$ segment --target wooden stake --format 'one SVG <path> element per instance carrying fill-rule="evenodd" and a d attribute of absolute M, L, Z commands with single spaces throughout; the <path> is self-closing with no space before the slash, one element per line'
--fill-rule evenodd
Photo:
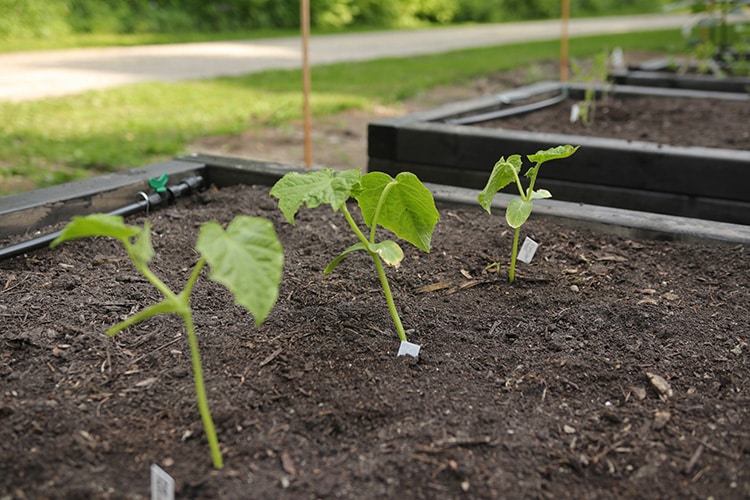
<path fill-rule="evenodd" d="M 568 45 L 569 39 L 568 28 L 570 11 L 569 4 L 569 0 L 562 0 L 562 8 L 561 19 L 562 27 L 560 49 L 560 78 L 561 82 L 566 83 L 569 77 L 568 72 Z"/>
<path fill-rule="evenodd" d="M 304 156 L 305 166 L 309 169 L 312 165 L 311 126 L 311 112 L 310 103 L 311 81 L 309 59 L 310 10 L 309 7 L 309 0 L 301 0 L 300 5 L 302 41 L 302 52 L 303 58 L 302 65 L 303 87 L 303 109 L 304 131 Z"/>

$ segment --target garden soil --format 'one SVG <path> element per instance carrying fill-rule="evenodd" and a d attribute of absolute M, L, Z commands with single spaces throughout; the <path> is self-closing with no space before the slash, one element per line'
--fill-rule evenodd
<path fill-rule="evenodd" d="M 193 247 L 200 224 L 214 219 L 226 225 L 238 213 L 272 219 L 285 250 L 285 268 L 278 302 L 264 324 L 259 327 L 223 287 L 201 276 L 192 299 L 210 405 L 226 465 L 214 471 L 196 403 L 188 346 L 178 317 L 155 317 L 110 339 L 103 335 L 108 327 L 161 298 L 135 270 L 116 241 L 104 239 L 80 240 L 0 262 L 0 498 L 149 498 L 149 467 L 156 463 L 173 477 L 178 498 L 682 498 L 750 498 L 750 254 L 747 246 L 626 239 L 532 217 L 521 233 L 541 243 L 531 264 L 520 264 L 515 283 L 506 281 L 512 236 L 501 213 L 486 214 L 475 207 L 443 206 L 429 255 L 403 243 L 406 256 L 401 268 L 386 270 L 410 341 L 423 346 L 419 358 L 396 357 L 399 345 L 373 265 L 363 254 L 352 254 L 329 276 L 321 274 L 327 263 L 354 240 L 342 215 L 325 207 L 301 210 L 295 227 L 285 221 L 266 187 L 234 187 L 204 191 L 150 215 L 156 254 L 151 268 L 172 288 L 181 289 L 198 257 Z M 139 215 L 128 222 L 141 225 L 147 218 Z"/>
<path fill-rule="evenodd" d="M 210 402 L 226 463 L 224 470 L 213 470 L 195 399 L 188 347 L 178 318 L 160 316 L 109 339 L 102 332 L 160 297 L 131 266 L 119 244 L 105 238 L 75 242 L 0 262 L 0 381 L 0 489 L 4 498 L 148 498 L 150 464 L 158 464 L 174 477 L 179 498 L 692 498 L 740 498 L 750 496 L 750 255 L 747 247 L 630 240 L 532 220 L 522 232 L 542 244 L 530 265 L 521 265 L 514 285 L 505 276 L 512 237 L 500 214 L 488 215 L 475 209 L 443 207 L 430 255 L 403 244 L 406 254 L 402 267 L 387 272 L 410 340 L 423 346 L 419 358 L 397 357 L 398 343 L 373 266 L 364 255 L 353 254 L 330 276 L 321 275 L 326 263 L 354 241 L 342 216 L 324 208 L 301 211 L 296 227 L 286 223 L 264 187 L 211 190 L 151 215 L 156 256 L 152 267 L 173 289 L 181 289 L 197 257 L 192 248 L 200 224 L 213 219 L 227 224 L 238 212 L 272 219 L 285 249 L 286 262 L 279 302 L 260 328 L 221 286 L 202 278 L 192 299 Z M 494 261 L 501 264 L 498 274 L 486 270 Z"/>
<path fill-rule="evenodd" d="M 499 127 L 511 129 L 583 136 L 605 137 L 633 141 L 641 141 L 687 147 L 707 147 L 740 150 L 750 150 L 750 100 L 740 101 L 653 96 L 619 97 L 615 95 L 594 102 L 589 121 L 586 125 L 580 119 L 574 122 L 570 120 L 572 106 L 585 104 L 573 99 L 536 112 L 478 124 L 484 127 Z"/>

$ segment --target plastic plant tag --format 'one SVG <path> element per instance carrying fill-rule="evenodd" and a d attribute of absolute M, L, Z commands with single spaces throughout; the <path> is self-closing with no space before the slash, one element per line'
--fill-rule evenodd
<path fill-rule="evenodd" d="M 571 108 L 570 119 L 570 123 L 575 123 L 578 119 L 580 115 L 580 106 L 577 104 L 573 104 Z"/>
<path fill-rule="evenodd" d="M 416 344 L 411 343 L 407 341 L 402 341 L 397 355 L 398 356 L 408 355 L 414 357 L 418 357 L 421 346 Z"/>
<path fill-rule="evenodd" d="M 174 500 L 174 479 L 156 464 L 152 464 L 151 469 L 151 500 Z"/>
<path fill-rule="evenodd" d="M 518 254 L 518 260 L 527 264 L 530 263 L 538 247 L 538 243 L 527 237 L 526 237 Z"/>
<path fill-rule="evenodd" d="M 611 54 L 610 61 L 613 68 L 619 70 L 625 69 L 625 64 L 624 55 L 623 51 L 621 47 L 616 47 Z"/>

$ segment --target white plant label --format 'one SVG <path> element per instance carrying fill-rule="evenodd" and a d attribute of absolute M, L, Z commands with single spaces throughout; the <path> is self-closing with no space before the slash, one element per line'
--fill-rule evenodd
<path fill-rule="evenodd" d="M 406 341 L 402 341 L 397 355 L 398 356 L 408 355 L 414 357 L 418 357 L 421 346 L 416 344 L 411 343 Z"/>
<path fill-rule="evenodd" d="M 538 247 L 538 243 L 528 237 L 526 237 L 522 245 L 517 257 L 518 260 L 527 264 L 530 263 Z"/>
<path fill-rule="evenodd" d="M 151 469 L 151 500 L 174 500 L 174 479 L 156 464 L 152 464 Z"/>
<path fill-rule="evenodd" d="M 616 47 L 612 52 L 610 60 L 612 65 L 614 69 L 621 70 L 625 68 L 625 62 L 623 50 L 619 47 Z"/>
<path fill-rule="evenodd" d="M 575 123 L 578 119 L 580 115 L 580 106 L 577 104 L 573 104 L 571 108 L 570 119 L 570 123 Z"/>

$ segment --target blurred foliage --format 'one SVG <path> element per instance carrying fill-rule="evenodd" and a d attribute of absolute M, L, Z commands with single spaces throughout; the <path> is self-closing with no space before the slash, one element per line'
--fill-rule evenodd
<path fill-rule="evenodd" d="M 299 26 L 300 0 L 45 0 L 0 0 L 0 38 L 49 38 L 67 34 L 90 33 L 173 33 L 239 31 L 258 29 L 289 29 Z M 311 21 L 314 28 L 333 29 L 356 27 L 401 27 L 470 22 L 493 22 L 558 17 L 560 12 L 560 0 L 418 0 L 316 0 L 311 2 Z M 658 12 L 666 2 L 659 0 L 571 0 L 572 16 L 589 16 L 613 14 Z"/>

